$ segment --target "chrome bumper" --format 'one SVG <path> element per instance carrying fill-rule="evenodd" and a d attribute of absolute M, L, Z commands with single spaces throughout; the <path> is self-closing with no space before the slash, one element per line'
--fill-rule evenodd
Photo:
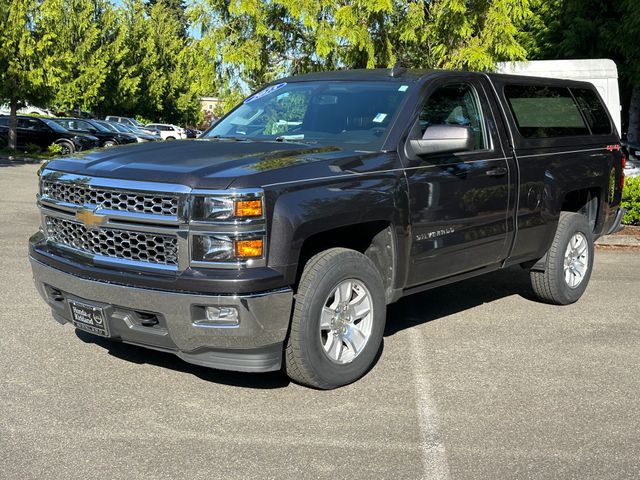
<path fill-rule="evenodd" d="M 151 290 L 87 280 L 50 267 L 30 257 L 35 284 L 41 296 L 51 307 L 54 318 L 61 323 L 72 322 L 68 300 L 82 300 L 103 308 L 113 339 L 174 353 L 188 362 L 223 369 L 243 371 L 267 371 L 280 369 L 283 342 L 287 332 L 294 294 L 289 288 L 260 294 L 236 296 L 230 295 L 203 295 Z M 230 327 L 195 325 L 202 306 L 232 306 L 238 309 L 240 321 L 238 326 Z M 151 326 L 147 320 L 149 314 L 154 315 L 157 322 Z"/>

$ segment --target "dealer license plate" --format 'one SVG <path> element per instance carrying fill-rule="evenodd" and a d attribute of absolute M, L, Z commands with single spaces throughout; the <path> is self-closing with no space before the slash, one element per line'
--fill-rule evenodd
<path fill-rule="evenodd" d="M 109 336 L 109 331 L 103 310 L 101 308 L 72 300 L 69 300 L 73 323 L 76 328 L 83 330 L 96 335 L 107 337 Z"/>

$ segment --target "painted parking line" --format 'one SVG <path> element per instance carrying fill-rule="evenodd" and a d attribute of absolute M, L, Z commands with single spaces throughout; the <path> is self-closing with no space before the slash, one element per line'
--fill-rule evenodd
<path fill-rule="evenodd" d="M 425 347 L 422 334 L 418 328 L 414 327 L 408 330 L 409 343 L 416 396 L 416 403 L 421 439 L 420 447 L 424 472 L 423 478 L 430 480 L 447 480 L 451 479 L 445 445 L 441 434 L 439 414 L 433 397 L 432 390 L 428 374 L 427 362 L 425 354 Z"/>

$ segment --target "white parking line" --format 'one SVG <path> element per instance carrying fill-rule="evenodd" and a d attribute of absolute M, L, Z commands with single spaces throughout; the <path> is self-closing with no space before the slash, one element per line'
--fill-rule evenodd
<path fill-rule="evenodd" d="M 427 374 L 428 364 L 426 360 L 422 335 L 416 326 L 409 329 L 409 338 L 413 373 L 416 392 L 416 403 L 422 440 L 420 445 L 422 453 L 422 460 L 424 471 L 424 478 L 430 480 L 450 480 L 450 474 L 446 451 L 440 431 L 439 415 L 432 395 L 430 382 Z"/>

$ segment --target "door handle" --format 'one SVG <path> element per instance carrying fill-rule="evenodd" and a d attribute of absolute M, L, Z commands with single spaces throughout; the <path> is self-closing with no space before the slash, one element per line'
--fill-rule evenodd
<path fill-rule="evenodd" d="M 507 174 L 509 170 L 505 167 L 498 167 L 498 168 L 487 170 L 486 173 L 487 176 L 502 176 Z"/>

